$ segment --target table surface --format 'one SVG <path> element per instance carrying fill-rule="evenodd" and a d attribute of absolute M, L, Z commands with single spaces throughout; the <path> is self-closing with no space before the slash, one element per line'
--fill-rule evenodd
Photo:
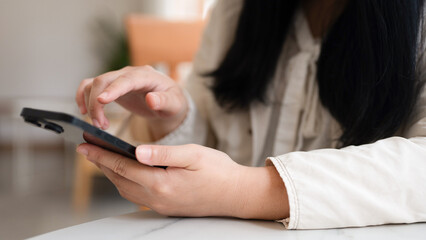
<path fill-rule="evenodd" d="M 271 221 L 246 220 L 227 218 L 175 218 L 162 216 L 152 211 L 142 211 L 103 219 L 82 224 L 66 228 L 41 235 L 31 238 L 40 240 L 51 239 L 161 239 L 236 239 L 333 239 L 361 239 L 365 240 L 372 239 L 426 239 L 426 223 L 409 224 L 376 226 L 359 228 L 353 228 L 318 230 L 286 230 L 282 224 Z"/>

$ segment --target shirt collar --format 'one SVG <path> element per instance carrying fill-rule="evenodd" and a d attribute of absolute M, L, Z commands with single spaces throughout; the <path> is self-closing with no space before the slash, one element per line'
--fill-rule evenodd
<path fill-rule="evenodd" d="M 295 31 L 296 41 L 301 51 L 313 52 L 317 52 L 320 46 L 321 42 L 320 38 L 316 39 L 315 39 L 312 34 L 307 20 L 303 11 L 300 7 L 295 16 L 294 27 Z"/>

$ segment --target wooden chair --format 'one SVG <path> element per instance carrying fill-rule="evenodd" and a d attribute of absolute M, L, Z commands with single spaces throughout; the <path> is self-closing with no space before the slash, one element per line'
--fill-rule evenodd
<path fill-rule="evenodd" d="M 159 63 L 166 64 L 169 70 L 169 76 L 176 81 L 178 80 L 178 64 L 184 62 L 191 62 L 198 48 L 204 25 L 204 21 L 170 21 L 142 15 L 131 15 L 126 18 L 126 26 L 132 65 L 136 66 L 147 65 L 151 65 Z M 83 156 L 78 154 L 76 160 L 76 170 L 74 188 L 73 204 L 76 211 L 85 212 L 89 206 L 91 195 L 94 176 L 103 174 L 99 169 L 98 169 Z M 149 132 L 145 123 L 144 119 L 132 115 L 124 124 L 133 139 L 139 142 L 150 142 Z"/>
<path fill-rule="evenodd" d="M 178 80 L 177 67 L 179 63 L 186 62 L 191 62 L 197 50 L 201 38 L 201 34 L 204 26 L 204 21 L 170 21 L 142 15 L 130 15 L 126 20 L 126 27 L 130 50 L 132 65 L 138 66 L 155 64 L 160 63 L 165 63 L 169 68 L 169 76 L 173 79 Z"/>
<path fill-rule="evenodd" d="M 76 153 L 75 168 L 74 180 L 73 199 L 73 206 L 75 211 L 79 213 L 86 213 L 90 202 L 93 184 L 93 177 L 97 175 L 101 176 L 103 174 L 100 170 L 87 160 L 85 156 L 78 153 Z"/>

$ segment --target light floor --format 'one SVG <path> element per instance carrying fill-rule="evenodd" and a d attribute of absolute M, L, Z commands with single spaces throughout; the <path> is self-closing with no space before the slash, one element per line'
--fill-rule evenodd
<path fill-rule="evenodd" d="M 55 151 L 50 150 L 48 151 L 36 151 L 33 156 L 34 162 L 32 166 L 30 175 L 32 188 L 28 193 L 15 193 L 12 181 L 12 156 L 10 151 L 0 151 L 0 239 L 21 239 L 30 237 L 62 228 L 98 219 L 122 214 L 137 211 L 137 207 L 133 204 L 121 198 L 112 184 L 105 177 L 97 177 L 94 182 L 94 191 L 92 200 L 88 211 L 82 214 L 74 212 L 71 204 L 72 194 L 72 187 L 69 180 L 66 180 L 64 176 L 72 176 L 74 169 L 72 164 L 66 164 L 63 152 L 59 150 Z"/>

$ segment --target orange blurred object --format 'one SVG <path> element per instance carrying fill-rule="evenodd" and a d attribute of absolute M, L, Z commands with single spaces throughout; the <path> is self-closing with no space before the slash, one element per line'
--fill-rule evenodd
<path fill-rule="evenodd" d="M 204 26 L 204 20 L 192 21 L 176 21 L 166 20 L 148 16 L 140 15 L 130 15 L 126 20 L 126 25 L 131 57 L 131 63 L 136 66 L 149 65 L 160 63 L 165 63 L 169 68 L 169 76 L 173 79 L 178 80 L 177 68 L 178 64 L 184 62 L 191 62 L 198 48 Z"/>

